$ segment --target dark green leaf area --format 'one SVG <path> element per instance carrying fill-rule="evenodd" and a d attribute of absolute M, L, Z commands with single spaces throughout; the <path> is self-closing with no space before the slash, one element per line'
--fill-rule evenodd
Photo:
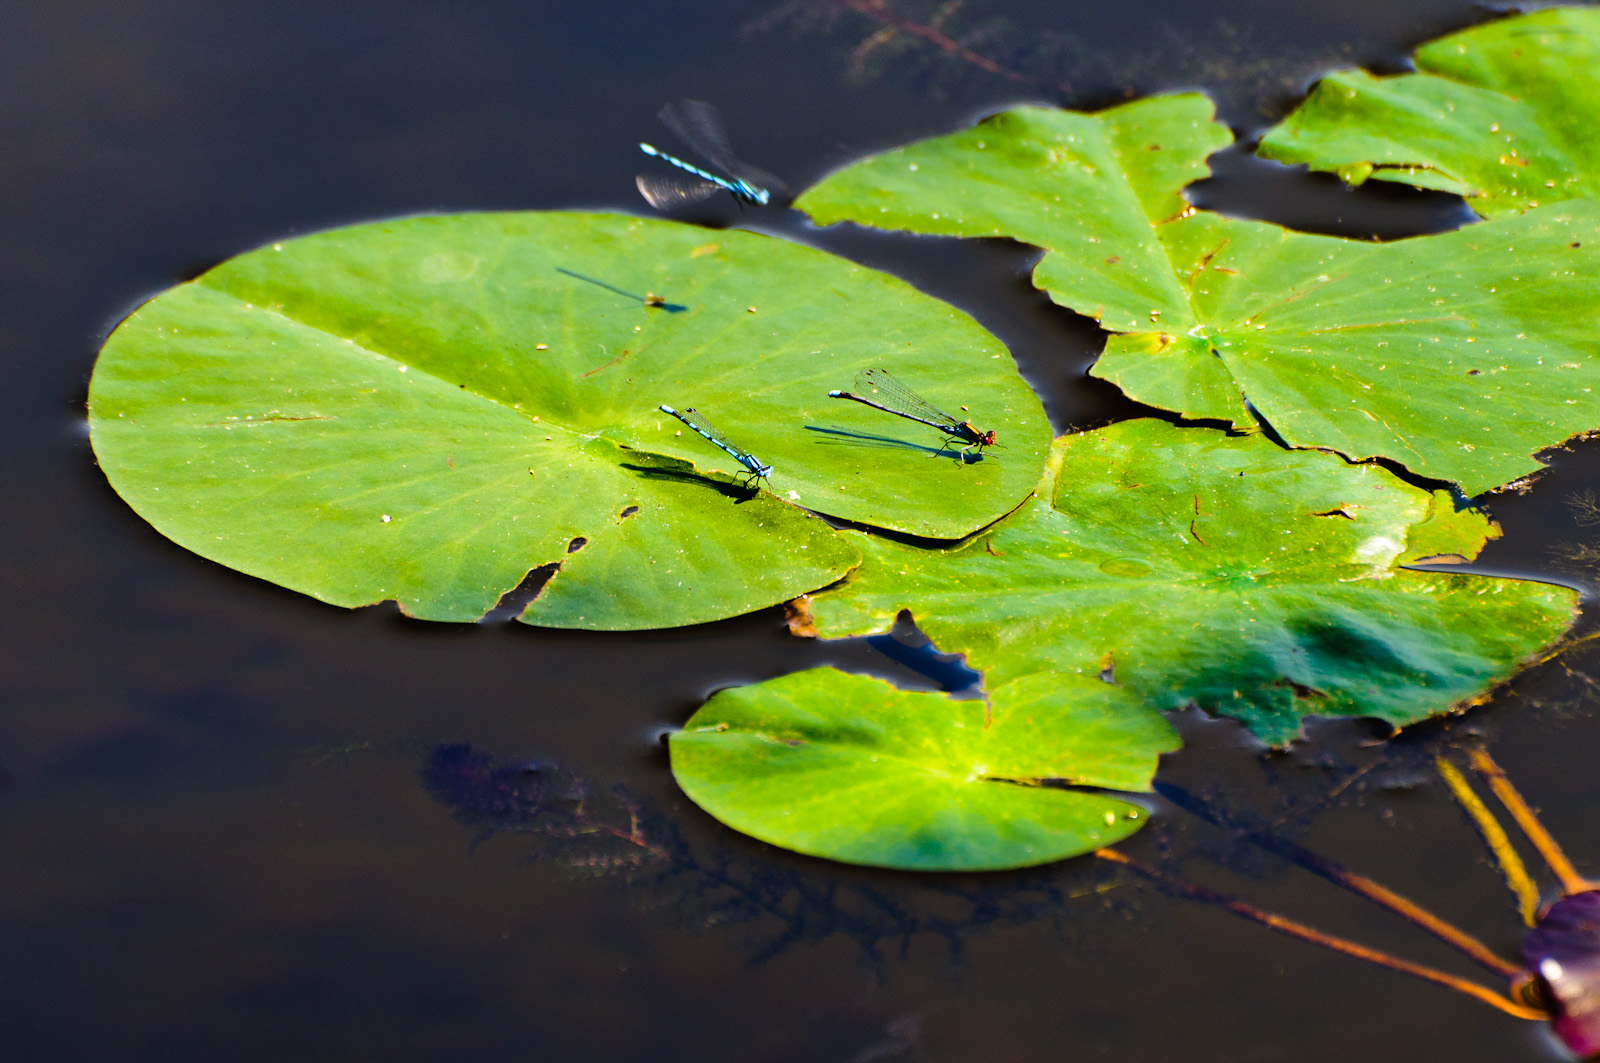
<path fill-rule="evenodd" d="M 116 490 L 164 533 L 206 557 L 343 606 L 395 599 L 410 615 L 437 620 L 475 620 L 538 566 L 561 566 L 522 618 L 536 624 L 606 629 L 679 626 L 747 612 L 834 581 L 856 562 L 855 549 L 794 504 L 920 535 L 958 537 L 1010 510 L 1030 491 L 1047 451 L 1048 424 L 1002 345 L 964 315 L 892 278 L 816 251 L 764 237 L 609 215 L 526 213 L 418 218 L 331 231 L 247 253 L 141 307 L 107 341 L 90 387 L 90 422 L 96 454 Z M 826 397 L 868 366 L 887 366 L 939 404 L 965 405 L 1008 446 L 966 466 L 941 455 L 936 430 Z M 697 407 L 733 442 L 773 466 L 770 495 L 737 489 L 744 468 L 656 406 Z"/>
<path fill-rule="evenodd" d="M 1035 282 L 1059 302 L 1098 319 L 1108 328 L 1127 331 L 1147 325 L 1152 316 L 1184 317 L 1185 295 L 1153 227 L 1187 211 L 1181 188 L 1210 174 L 1204 158 L 1232 141 L 1226 128 L 1214 122 L 1212 101 L 1198 94 L 1153 97 L 1092 114 L 1033 107 L 1018 108 L 995 116 L 974 127 L 871 157 L 834 174 L 802 195 L 794 204 L 823 225 L 846 219 L 864 225 L 954 236 L 1006 236 L 1047 250 L 1035 272 Z"/>
<path fill-rule="evenodd" d="M 1499 20 L 1436 40 L 1416 51 L 1414 73 L 1379 78 L 1358 70 L 1339 71 L 1322 79 L 1304 103 L 1263 137 L 1259 150 L 1263 156 L 1336 173 L 1353 185 L 1373 177 L 1460 194 L 1480 214 L 1489 218 L 1573 198 L 1600 198 L 1600 60 L 1600 10 L 1567 7 Z"/>
<path fill-rule="evenodd" d="M 1533 454 L 1600 425 L 1593 399 L 1600 384 L 1593 325 L 1600 317 L 1600 207 L 1572 201 L 1457 232 L 1381 244 L 1323 237 L 1185 208 L 1181 184 L 1205 174 L 1204 154 L 1227 142 L 1202 96 L 1153 97 L 1095 115 L 1027 108 L 1005 113 L 976 127 L 865 160 L 830 177 L 798 202 L 821 221 L 844 219 L 934 233 L 1012 237 L 1046 249 L 1033 278 L 1056 302 L 1096 319 L 1115 332 L 1093 371 L 1138 400 L 1197 418 L 1254 426 L 1252 408 L 1293 446 L 1336 450 L 1354 459 L 1384 456 L 1426 476 L 1459 483 L 1470 496 L 1542 469 Z"/>
<path fill-rule="evenodd" d="M 898 690 L 879 680 L 823 668 L 719 692 L 670 739 L 672 771 L 689 797 L 719 821 L 762 840 L 803 853 L 852 863 L 913 870 L 986 870 L 1028 866 L 1075 855 L 1122 839 L 1143 824 L 1143 809 L 1112 796 L 1067 788 L 1074 785 L 1130 791 L 1147 790 L 1159 754 L 1177 748 L 1177 738 L 1166 721 L 1125 692 L 1097 679 L 1067 675 L 1029 677 L 995 688 L 988 703 Z"/>
<path fill-rule="evenodd" d="M 1038 498 L 993 529 L 949 550 L 931 551 L 859 535 L 866 561 L 843 585 L 818 595 L 811 606 L 818 632 L 833 636 L 881 631 L 904 608 L 943 651 L 959 651 L 994 684 L 1045 671 L 1114 678 L 1119 687 L 1157 709 L 1191 704 L 1241 719 L 1270 744 L 1292 739 L 1306 714 L 1374 716 L 1402 726 L 1477 697 L 1562 633 L 1573 619 L 1576 597 L 1570 590 L 1522 581 L 1409 570 L 1401 562 L 1445 552 L 1471 557 L 1492 530 L 1480 515 L 1448 511 L 1448 498 L 1412 488 L 1374 465 L 1351 466 L 1331 454 L 1283 451 L 1261 436 L 1235 437 L 1142 419 L 1063 439 L 1052 504 Z"/>

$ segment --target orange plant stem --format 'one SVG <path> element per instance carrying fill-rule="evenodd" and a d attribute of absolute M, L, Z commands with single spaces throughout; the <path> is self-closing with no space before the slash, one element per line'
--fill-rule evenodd
<path fill-rule="evenodd" d="M 1480 748 L 1469 750 L 1471 765 L 1485 780 L 1556 876 L 1566 896 L 1600 889 L 1600 884 L 1581 876 L 1565 855 L 1558 843 L 1545 829 L 1530 806 L 1526 803 L 1499 766 L 1486 752 Z"/>
<path fill-rule="evenodd" d="M 1192 898 L 1216 904 L 1237 915 L 1285 934 L 1386 968 L 1427 980 L 1472 997 L 1515 1017 L 1532 1020 L 1546 1020 L 1550 1017 L 1543 1011 L 1528 1007 L 1475 982 L 1405 960 L 1349 940 L 1325 933 L 1307 925 L 1257 908 L 1237 899 L 1165 873 L 1114 850 L 1100 849 L 1093 852 L 1096 857 L 1131 868 Z"/>

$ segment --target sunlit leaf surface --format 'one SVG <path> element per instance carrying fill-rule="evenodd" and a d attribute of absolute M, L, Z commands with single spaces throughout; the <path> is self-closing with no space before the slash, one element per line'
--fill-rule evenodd
<path fill-rule="evenodd" d="M 1143 825 L 1143 809 L 1107 794 L 1066 788 L 1074 785 L 1126 791 L 1147 790 L 1159 754 L 1177 748 L 1176 736 L 1164 719 L 1117 686 L 1076 675 L 1038 675 L 997 687 L 988 702 L 901 691 L 881 681 L 824 668 L 719 692 L 670 739 L 673 774 L 686 793 L 707 812 L 738 830 L 781 847 L 848 862 L 915 870 L 983 870 L 1027 866 L 1075 855 L 1118 840 Z"/>
<path fill-rule="evenodd" d="M 1380 455 L 1475 494 L 1539 470 L 1534 453 L 1599 426 L 1600 204 L 1566 202 L 1452 233 L 1380 244 L 1296 233 L 1279 227 L 1186 209 L 1179 189 L 1205 172 L 1203 155 L 1228 141 L 1202 96 L 1155 97 L 1093 115 L 1021 107 L 966 130 L 873 157 L 829 177 L 796 203 L 823 223 L 841 220 L 931 233 L 1012 237 L 1047 249 L 1033 276 L 1055 301 L 1098 320 L 1114 334 L 1094 371 L 1139 400 L 1199 418 L 1254 424 L 1246 402 L 1292 446 L 1334 449 L 1357 460 Z"/>
<path fill-rule="evenodd" d="M 1304 715 L 1364 715 L 1404 725 L 1478 697 L 1564 631 L 1574 616 L 1575 592 L 1532 582 L 1404 569 L 1399 563 L 1419 555 L 1474 554 L 1491 530 L 1481 515 L 1439 513 L 1442 497 L 1411 487 L 1376 466 L 1350 466 L 1332 454 L 1284 451 L 1259 436 L 1237 437 L 1142 419 L 1063 439 L 1053 500 L 1038 498 L 990 531 L 936 555 L 878 537 L 856 536 L 867 559 L 842 586 L 817 595 L 811 609 L 820 635 L 838 636 L 883 630 L 905 608 L 943 651 L 962 651 L 991 687 L 1040 672 L 1108 677 L 1147 706 L 1169 710 L 1190 703 L 1240 719 L 1272 744 L 1293 738 Z"/>
<path fill-rule="evenodd" d="M 1377 77 L 1360 70 L 1339 71 L 1322 78 L 1305 102 L 1261 139 L 1260 155 L 1336 173 L 1352 185 L 1376 178 L 1460 194 L 1478 214 L 1492 218 L 1567 199 L 1600 197 L 1600 10 L 1566 7 L 1499 20 L 1436 40 L 1416 51 L 1414 73 Z"/>
<path fill-rule="evenodd" d="M 764 237 L 612 215 L 527 213 L 422 217 L 335 230 L 246 253 L 140 307 L 108 340 L 90 384 L 94 450 L 117 492 L 165 534 L 210 559 L 343 606 L 395 599 L 409 615 L 436 620 L 475 620 L 539 565 L 561 566 L 522 618 L 540 625 L 609 629 L 679 626 L 746 612 L 834 581 L 856 563 L 855 549 L 797 506 L 932 537 L 959 537 L 1011 510 L 1032 488 L 1049 446 L 1046 418 L 1002 345 L 963 314 L 887 276 L 811 249 Z M 826 397 L 868 366 L 886 366 L 940 405 L 964 406 L 1007 446 L 966 465 L 936 453 L 943 438 L 933 429 Z M 768 494 L 739 490 L 744 468 L 656 406 L 697 407 L 734 444 L 773 466 Z"/>

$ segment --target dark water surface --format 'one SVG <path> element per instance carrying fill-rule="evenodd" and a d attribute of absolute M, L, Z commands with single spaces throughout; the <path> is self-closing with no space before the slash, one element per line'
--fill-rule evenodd
<path fill-rule="evenodd" d="M 1116 878 L 1090 859 L 1021 874 L 924 880 L 797 859 L 729 834 L 676 796 L 658 740 L 714 690 L 829 661 L 913 681 L 915 675 L 863 641 L 832 648 L 789 638 L 776 610 L 685 631 L 610 636 L 404 621 L 388 606 L 347 613 L 216 566 L 166 542 L 113 495 L 93 463 L 81 408 L 95 353 L 107 332 L 140 301 L 241 250 L 337 224 L 429 211 L 587 207 L 645 212 L 633 189 L 638 140 L 660 138 L 654 115 L 667 98 L 704 97 L 721 106 L 740 153 L 800 188 L 859 154 L 940 132 L 1017 101 L 1100 105 L 1126 94 L 1196 86 L 1212 91 L 1243 138 L 1264 127 L 1318 69 L 1355 61 L 1395 70 L 1413 44 L 1488 16 L 1461 0 L 1291 5 L 1250 1 L 1076 5 L 971 0 L 961 17 L 1009 17 L 1016 65 L 1043 73 L 1037 88 L 945 60 L 889 62 L 852 81 L 849 54 L 873 29 L 858 17 L 797 33 L 793 22 L 749 28 L 777 3 L 369 3 L 12 0 L 0 6 L 0 434 L 5 495 L 0 580 L 0 1060 L 364 1060 L 1025 1061 L 1518 1060 L 1556 1055 L 1537 1026 Z M 1165 777 L 1292 816 L 1309 841 L 1469 925 L 1509 954 L 1518 932 L 1512 905 L 1454 806 L 1423 769 L 1450 729 L 1428 726 L 1380 748 L 1362 724 L 1323 729 L 1291 754 L 1262 761 L 1223 723 L 1196 723 Z M 1025 250 L 810 228 L 795 214 L 718 206 L 701 219 L 779 232 L 899 273 L 966 308 L 1008 342 L 1060 428 L 1098 424 L 1136 409 L 1082 374 L 1099 347 L 1096 331 L 1027 287 Z M 438 746 L 464 743 L 494 758 L 548 758 L 602 792 L 624 785 L 667 854 L 642 871 L 585 869 L 550 839 L 463 823 L 421 778 Z M 1482 731 L 1582 868 L 1599 874 L 1597 657 L 1577 652 L 1532 672 L 1462 722 Z M 1451 199 L 1382 187 L 1356 193 L 1233 151 L 1193 196 L 1207 206 L 1334 233 L 1393 236 L 1467 222 Z M 1454 957 L 1394 921 L 1171 813 L 1123 848 L 1152 860 L 1210 852 L 1223 865 L 1195 874 L 1378 945 L 1462 971 Z M 1590 586 L 1600 535 L 1575 504 L 1600 473 L 1600 445 L 1560 451 L 1532 493 L 1491 501 L 1507 532 L 1480 567 Z M 1319 811 L 1349 769 L 1392 760 Z"/>

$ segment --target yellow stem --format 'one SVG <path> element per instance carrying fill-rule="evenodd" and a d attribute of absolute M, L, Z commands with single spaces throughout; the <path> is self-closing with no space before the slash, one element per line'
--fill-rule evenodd
<path fill-rule="evenodd" d="M 1517 898 L 1519 910 L 1525 924 L 1530 927 L 1535 925 L 1539 898 L 1538 891 L 1504 829 L 1457 768 L 1442 756 L 1435 761 L 1437 770 L 1461 806 L 1473 820 L 1490 851 L 1494 856 L 1509 887 Z"/>
<path fill-rule="evenodd" d="M 1578 873 L 1553 837 L 1545 830 L 1532 809 L 1524 800 L 1494 760 L 1483 749 L 1473 749 L 1468 752 L 1473 768 L 1482 776 L 1560 881 L 1563 892 L 1567 896 L 1600 889 L 1600 884 L 1586 879 Z"/>

